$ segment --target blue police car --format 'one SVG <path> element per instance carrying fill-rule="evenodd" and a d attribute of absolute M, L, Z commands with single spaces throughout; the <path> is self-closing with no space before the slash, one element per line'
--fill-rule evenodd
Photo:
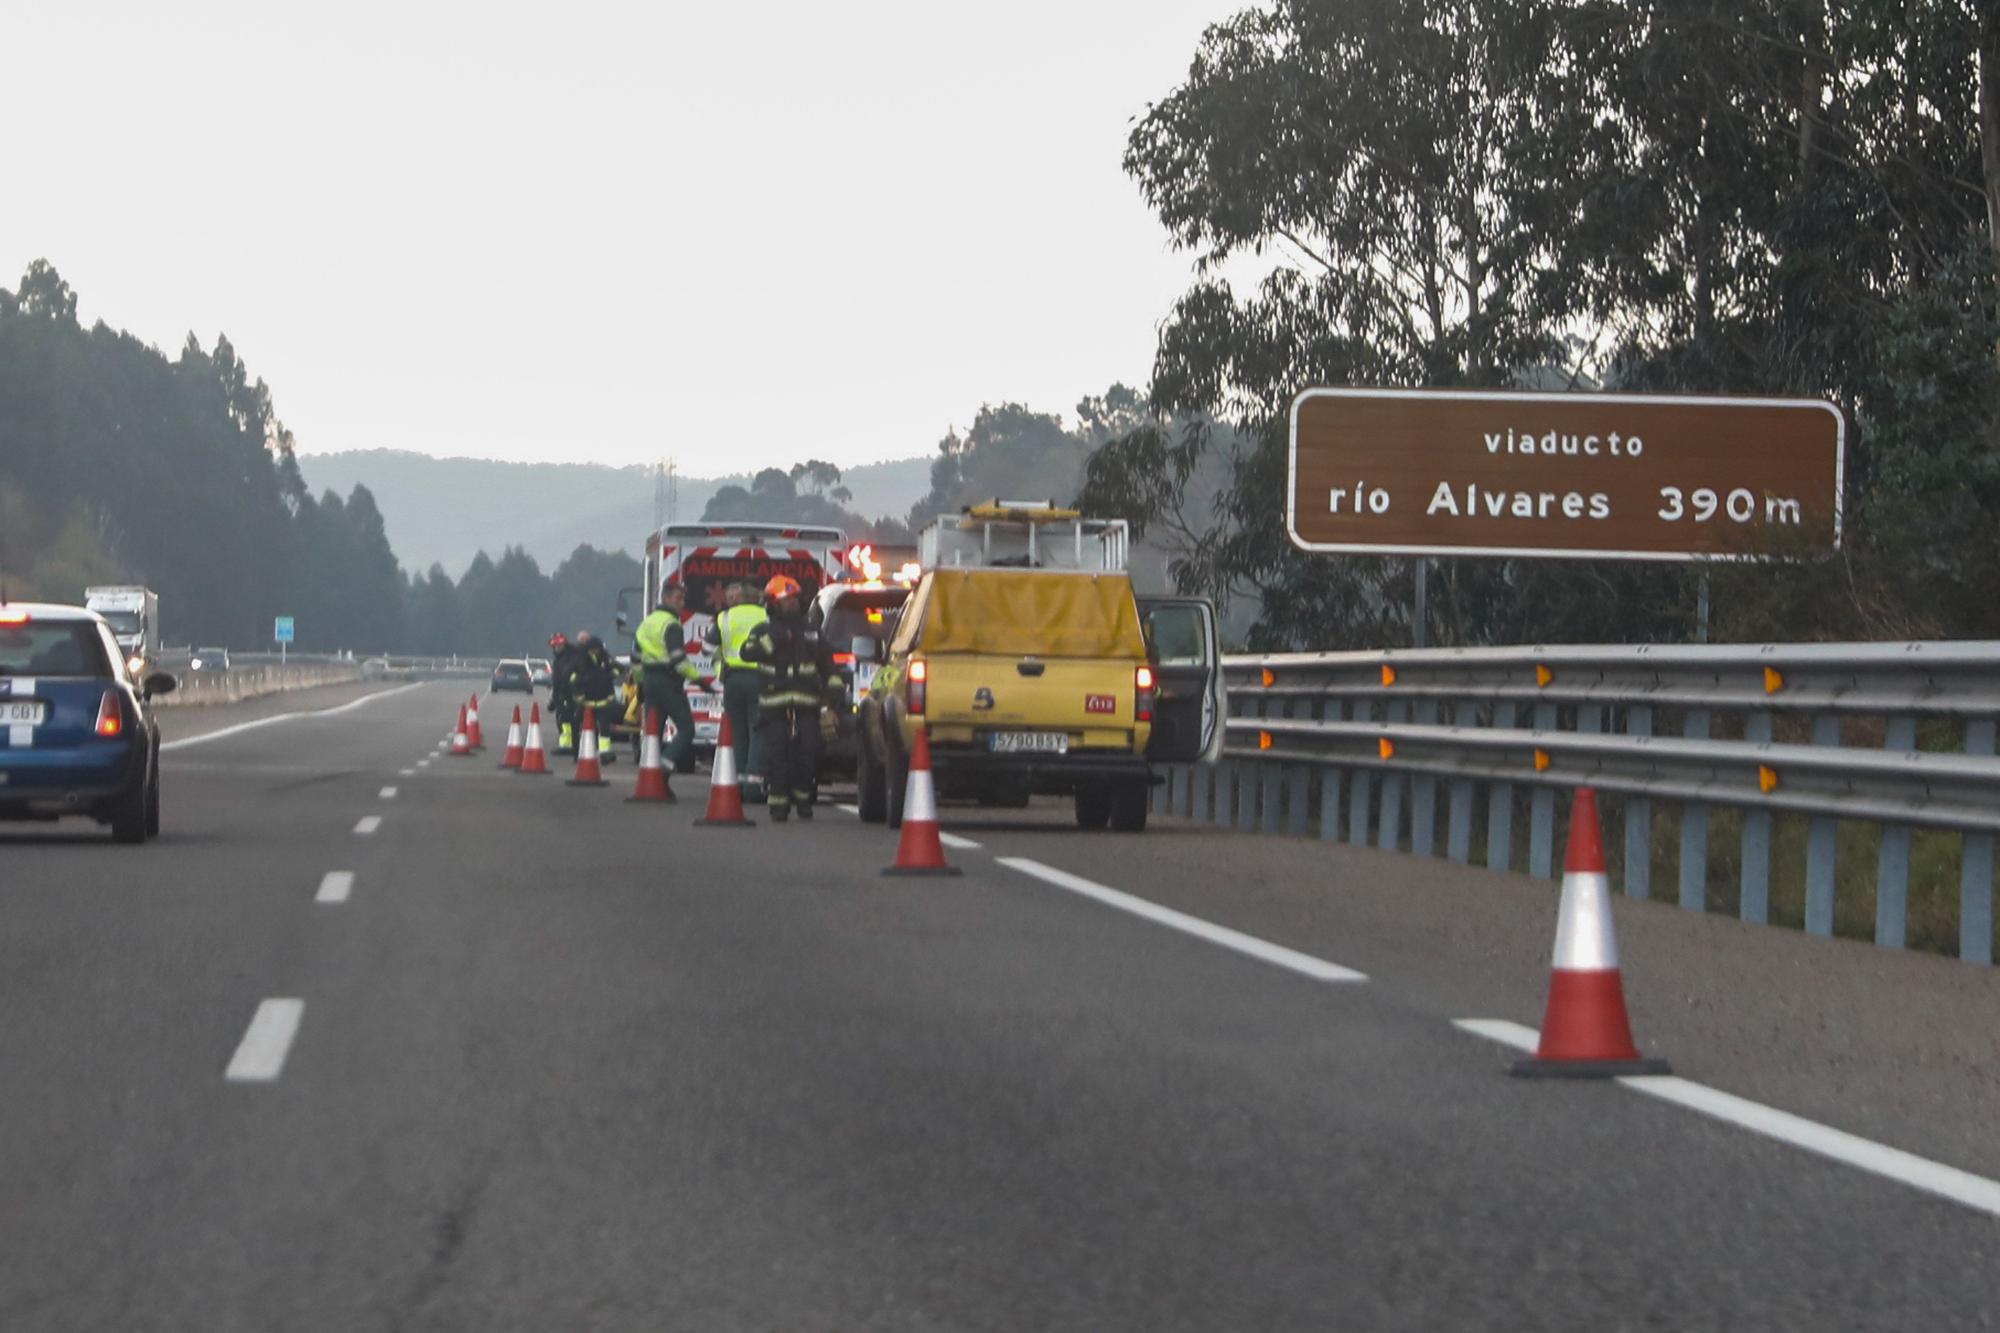
<path fill-rule="evenodd" d="M 67 815 L 87 816 L 110 826 L 116 842 L 142 843 L 159 829 L 158 730 L 148 701 L 175 688 L 173 676 L 156 671 L 137 681 L 104 620 L 94 612 L 71 606 L 0 601 L 0 820 L 54 820 Z"/>

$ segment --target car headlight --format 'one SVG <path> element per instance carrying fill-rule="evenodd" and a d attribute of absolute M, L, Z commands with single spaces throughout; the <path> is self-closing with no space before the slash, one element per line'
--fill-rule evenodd
<path fill-rule="evenodd" d="M 127 660 L 128 672 L 135 677 L 141 673 L 145 666 L 145 660 L 142 656 L 134 655 Z"/>
<path fill-rule="evenodd" d="M 190 669 L 194 670 L 198 670 L 202 669 L 202 659 L 198 658 L 190 658 Z"/>

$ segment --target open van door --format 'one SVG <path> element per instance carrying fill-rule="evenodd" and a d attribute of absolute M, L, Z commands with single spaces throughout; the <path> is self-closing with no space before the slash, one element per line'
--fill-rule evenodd
<path fill-rule="evenodd" d="M 1218 762 L 1223 752 L 1226 711 L 1217 619 L 1213 604 L 1202 598 L 1140 595 L 1137 599 L 1149 652 L 1158 678 L 1153 728 L 1148 749 L 1148 760 L 1160 763 Z"/>

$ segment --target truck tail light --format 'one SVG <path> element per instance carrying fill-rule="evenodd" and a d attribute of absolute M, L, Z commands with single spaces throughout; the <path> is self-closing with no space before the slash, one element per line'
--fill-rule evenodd
<path fill-rule="evenodd" d="M 832 655 L 835 665 L 851 667 L 856 664 L 856 656 L 851 652 L 837 652 Z"/>
<path fill-rule="evenodd" d="M 1135 721 L 1149 723 L 1153 720 L 1155 692 L 1155 675 L 1150 666 L 1139 666 L 1135 673 L 1135 704 L 1134 711 Z"/>
<path fill-rule="evenodd" d="M 94 728 L 96 735 L 108 738 L 119 737 L 124 729 L 124 716 L 117 691 L 107 690 L 102 697 Z"/>
<path fill-rule="evenodd" d="M 927 699 L 927 663 L 920 658 L 910 662 L 908 677 L 907 707 L 910 714 L 921 717 L 925 714 Z"/>

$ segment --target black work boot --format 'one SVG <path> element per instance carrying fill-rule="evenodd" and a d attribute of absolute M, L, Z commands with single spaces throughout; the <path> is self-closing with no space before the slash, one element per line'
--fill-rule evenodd
<path fill-rule="evenodd" d="M 788 820 L 790 813 L 789 806 L 774 803 L 769 806 L 768 811 L 769 818 L 772 823 L 782 823 Z"/>
<path fill-rule="evenodd" d="M 797 805 L 797 813 L 800 820 L 811 821 L 814 817 L 814 807 L 809 801 L 800 801 Z"/>

